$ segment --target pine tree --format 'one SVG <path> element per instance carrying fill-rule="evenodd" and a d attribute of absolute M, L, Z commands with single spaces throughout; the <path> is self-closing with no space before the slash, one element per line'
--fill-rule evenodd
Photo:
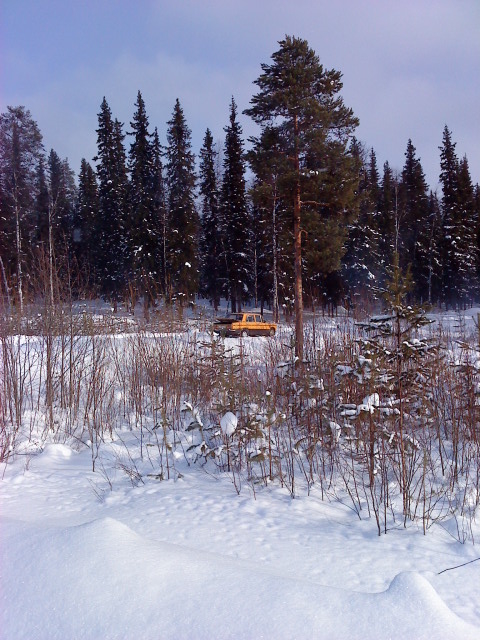
<path fill-rule="evenodd" d="M 133 277 L 142 291 L 144 299 L 144 309 L 146 313 L 155 300 L 161 277 L 161 264 L 158 259 L 162 231 L 158 214 L 157 199 L 157 165 L 154 145 L 151 135 L 148 130 L 149 123 L 143 99 L 139 90 L 137 97 L 136 109 L 131 126 L 132 131 L 129 133 L 133 138 L 129 153 L 130 184 L 129 193 L 129 215 L 128 234 L 131 262 L 130 266 Z"/>
<path fill-rule="evenodd" d="M 221 194 L 221 202 L 225 239 L 225 255 L 228 277 L 228 293 L 231 304 L 231 310 L 234 312 L 241 309 L 242 303 L 249 295 L 252 281 L 252 260 L 250 248 L 250 222 L 248 216 L 245 185 L 245 163 L 243 151 L 242 130 L 237 120 L 237 110 L 235 102 L 232 97 L 230 108 L 230 123 L 224 130 L 226 134 L 224 147 L 223 178 Z"/>
<path fill-rule="evenodd" d="M 255 82 L 260 91 L 251 100 L 252 106 L 244 112 L 260 125 L 278 128 L 285 133 L 287 157 L 291 159 L 287 174 L 291 184 L 290 195 L 293 212 L 295 329 L 295 352 L 299 362 L 303 361 L 303 290 L 302 267 L 302 219 L 310 218 L 313 242 L 310 266 L 316 264 L 313 259 L 324 254 L 324 265 L 332 271 L 339 267 L 339 258 L 342 252 L 343 235 L 336 232 L 342 225 L 336 226 L 342 212 L 347 210 L 354 196 L 355 186 L 352 176 L 353 164 L 347 153 L 348 140 L 358 122 L 351 110 L 345 107 L 342 98 L 338 95 L 342 87 L 341 74 L 334 70 L 324 70 L 317 56 L 305 40 L 287 36 L 280 43 L 280 49 L 272 55 L 273 65 L 262 64 L 263 72 Z M 326 234 L 334 232 L 333 242 L 325 242 Z M 335 244 L 336 251 L 330 251 Z"/>
<path fill-rule="evenodd" d="M 185 300 L 192 300 L 198 289 L 199 274 L 198 263 L 198 242 L 199 220 L 195 205 L 195 186 L 194 155 L 191 150 L 191 133 L 187 125 L 179 100 L 177 98 L 172 117 L 168 123 L 166 176 L 168 192 L 167 266 L 168 294 L 170 298 L 179 300 L 181 304 Z"/>
<path fill-rule="evenodd" d="M 126 265 L 128 257 L 125 229 L 127 214 L 127 194 L 128 184 L 126 170 L 126 158 L 123 144 L 124 136 L 121 123 L 117 120 L 113 120 L 111 111 L 104 97 L 98 117 L 97 141 L 98 153 L 96 158 L 98 187 L 99 209 L 98 239 L 99 245 L 99 270 L 102 292 L 112 300 L 115 309 L 125 284 L 126 274 Z"/>
<path fill-rule="evenodd" d="M 0 250 L 2 277 L 14 279 L 20 313 L 23 313 L 24 283 L 24 270 L 27 265 L 28 247 L 30 239 L 34 234 L 34 228 L 36 221 L 35 209 L 37 168 L 43 153 L 42 136 L 37 124 L 32 118 L 30 112 L 22 106 L 14 107 L 8 106 L 6 113 L 0 114 Z"/>
<path fill-rule="evenodd" d="M 226 285 L 225 257 L 223 249 L 223 238 L 219 199 L 219 191 L 215 167 L 216 163 L 217 153 L 214 148 L 212 134 L 207 128 L 200 153 L 200 167 L 199 171 L 200 183 L 200 193 L 202 201 L 202 207 L 201 224 L 202 230 L 200 246 L 201 266 L 200 290 L 212 303 L 216 312 L 220 302 L 220 296 Z"/>

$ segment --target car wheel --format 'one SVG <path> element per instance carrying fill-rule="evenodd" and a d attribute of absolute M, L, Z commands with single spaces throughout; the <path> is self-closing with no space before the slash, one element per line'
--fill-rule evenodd
<path fill-rule="evenodd" d="M 241 335 L 243 337 L 248 337 L 248 335 L 249 335 L 247 330 L 242 330 Z"/>
<path fill-rule="evenodd" d="M 273 328 L 272 327 L 269 331 L 269 333 L 270 337 L 274 337 L 275 335 L 275 329 Z"/>

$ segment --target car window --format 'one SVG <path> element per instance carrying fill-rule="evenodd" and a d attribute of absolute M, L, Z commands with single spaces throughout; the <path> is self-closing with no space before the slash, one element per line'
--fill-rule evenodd
<path fill-rule="evenodd" d="M 247 322 L 254 322 L 254 317 L 252 316 L 247 316 Z"/>

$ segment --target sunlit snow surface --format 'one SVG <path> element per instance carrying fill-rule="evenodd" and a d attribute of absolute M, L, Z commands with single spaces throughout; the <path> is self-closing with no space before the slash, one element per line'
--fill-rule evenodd
<path fill-rule="evenodd" d="M 317 494 L 293 500 L 280 488 L 267 488 L 254 497 L 248 489 L 238 497 L 227 475 L 217 479 L 197 472 L 174 481 L 151 481 L 134 488 L 117 477 L 113 492 L 101 474 L 89 471 L 89 452 L 78 453 L 63 444 L 50 444 L 40 455 L 18 460 L 8 468 L 1 486 L 1 529 L 1 640 L 116 639 L 312 638 L 480 638 L 480 562 L 437 575 L 440 570 L 477 558 L 478 547 L 460 544 L 440 528 L 424 536 L 415 528 L 393 531 L 379 538 L 371 521 L 360 521 L 351 510 L 339 504 L 323 503 Z"/>
<path fill-rule="evenodd" d="M 48 444 L 41 450 L 29 442 L 0 473 L 0 640 L 88 640 L 307 639 L 480 639 L 480 525 L 476 523 L 472 532 L 477 544 L 461 544 L 455 539 L 454 520 L 432 526 L 424 537 L 420 525 L 409 523 L 378 537 L 375 522 L 339 502 L 322 501 L 319 487 L 294 499 L 275 483 L 254 493 L 251 486 L 243 486 L 239 496 L 228 473 L 213 476 L 198 467 L 184 470 L 183 477 L 161 481 L 147 476 L 136 487 L 115 464 L 115 449 L 121 445 L 115 440 L 102 446 L 102 455 L 93 474 L 89 449 L 78 451 L 64 444 Z M 225 418 L 222 428 L 225 434 L 235 430 L 233 418 Z M 137 435 L 125 429 L 121 448 Z M 374 406 L 374 397 L 365 399 L 365 406 Z"/>

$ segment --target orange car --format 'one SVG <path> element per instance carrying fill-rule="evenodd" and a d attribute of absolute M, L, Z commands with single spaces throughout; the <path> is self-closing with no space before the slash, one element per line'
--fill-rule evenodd
<path fill-rule="evenodd" d="M 278 324 L 267 322 L 261 314 L 255 313 L 240 313 L 233 313 L 226 317 L 216 319 L 213 326 L 213 331 L 220 335 L 230 337 L 241 336 L 245 337 L 250 336 L 275 336 Z"/>

